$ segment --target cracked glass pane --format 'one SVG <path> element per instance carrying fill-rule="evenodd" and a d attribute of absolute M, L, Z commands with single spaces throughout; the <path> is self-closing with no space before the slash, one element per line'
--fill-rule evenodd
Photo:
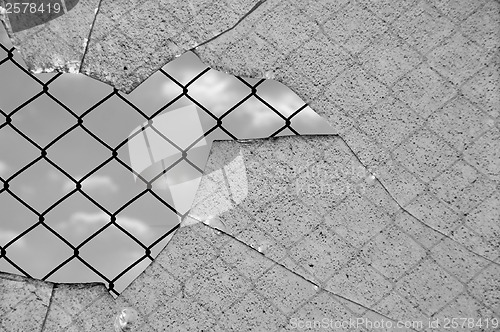
<path fill-rule="evenodd" d="M 115 295 L 119 293 L 161 252 L 192 207 L 212 145 L 215 140 L 248 140 L 252 142 L 264 137 L 309 134 L 332 134 L 330 126 L 291 91 L 275 81 L 235 77 L 209 68 L 192 53 L 187 53 L 168 64 L 128 95 L 95 80 L 73 74 L 54 74 L 39 79 L 23 70 L 25 65 L 7 57 L 11 46 L 5 41 L 2 45 L 0 92 L 2 122 L 0 126 L 1 147 L 0 168 L 0 201 L 3 205 L 1 266 L 5 266 L 4 270 L 37 277 L 56 282 L 104 281 Z M 243 154 L 239 156 L 209 176 L 217 181 L 225 179 L 228 190 L 206 196 L 202 203 L 217 209 L 209 215 L 200 215 L 198 220 L 213 228 L 215 233 L 227 231 L 225 222 L 215 217 L 243 202 L 254 188 L 248 188 Z M 24 88 L 14 93 L 6 89 L 18 79 Z M 36 264 L 28 259 L 33 249 L 37 254 Z"/>
<path fill-rule="evenodd" d="M 60 0 L 65 13 L 42 25 L 31 15 L 24 16 L 30 28 L 15 32 L 5 8 L 16 1 L 0 0 L 0 19 L 7 28 L 16 48 L 0 35 L 0 270 L 48 280 L 104 281 L 115 299 L 102 284 L 60 284 L 0 273 L 0 330 L 83 331 L 228 331 L 341 330 L 391 330 L 403 321 L 405 330 L 420 331 L 447 329 L 441 324 L 452 317 L 468 317 L 457 330 L 497 330 L 500 304 L 499 188 L 498 49 L 499 2 L 494 0 L 463 1 L 365 0 L 316 1 L 242 0 L 234 1 Z M 43 73 L 49 71 L 80 72 L 91 77 Z M 234 77 L 212 68 L 252 78 Z"/>

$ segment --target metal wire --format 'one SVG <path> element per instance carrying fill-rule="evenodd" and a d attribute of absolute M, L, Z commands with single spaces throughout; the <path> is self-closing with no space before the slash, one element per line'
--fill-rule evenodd
<path fill-rule="evenodd" d="M 221 130 L 235 141 L 238 137 L 223 126 L 223 119 L 236 109 L 252 96 L 278 115 L 283 121 L 283 126 L 269 136 L 274 137 L 288 128 L 293 134 L 300 135 L 291 125 L 291 119 L 307 107 L 306 103 L 287 118 L 257 94 L 257 87 L 263 83 L 264 79 L 258 81 L 253 85 L 241 78 L 237 77 L 248 89 L 248 94 L 220 116 L 216 115 L 189 94 L 189 86 L 195 82 L 212 69 L 208 68 L 202 71 L 186 84 L 182 84 L 163 69 L 159 69 L 162 74 L 181 88 L 182 92 L 149 116 L 129 100 L 126 95 L 115 89 L 109 94 L 94 104 L 79 116 L 50 92 L 50 85 L 59 78 L 62 73 L 56 74 L 46 82 L 42 81 L 17 61 L 14 56 L 16 51 L 14 47 L 8 48 L 0 43 L 0 48 L 7 53 L 6 57 L 0 60 L 0 66 L 10 62 L 40 85 L 42 90 L 12 110 L 0 110 L 0 112 L 6 119 L 4 123 L 0 123 L 0 131 L 9 127 L 40 151 L 39 156 L 18 170 L 11 176 L 7 178 L 0 177 L 0 195 L 10 195 L 34 215 L 34 223 L 5 245 L 0 247 L 0 260 L 4 259 L 21 273 L 30 276 L 27 272 L 20 267 L 21 263 L 9 257 L 9 247 L 38 227 L 43 227 L 57 237 L 73 251 L 73 255 L 62 262 L 45 275 L 41 280 L 46 280 L 65 265 L 74 259 L 78 260 L 102 279 L 107 285 L 110 291 L 116 294 L 115 283 L 129 271 L 144 260 L 153 260 L 151 253 L 153 248 L 177 229 L 179 225 L 174 226 L 149 245 L 145 245 L 125 228 L 116 222 L 117 216 L 123 210 L 143 196 L 149 193 L 181 218 L 185 217 L 155 192 L 152 183 L 180 162 L 185 161 L 202 173 L 201 169 L 189 160 L 187 152 L 201 140 L 217 129 Z M 144 249 L 144 255 L 138 259 L 118 274 L 112 278 L 108 278 L 80 256 L 80 250 L 98 235 L 113 225 Z M 25 201 L 10 189 L 10 182 L 25 171 L 43 159 L 62 173 L 75 184 L 75 188 L 45 210 L 39 211 Z M 81 194 L 109 217 L 109 222 L 76 246 L 71 243 L 45 222 L 45 216 L 67 199 L 77 192 Z M 118 150 L 127 144 L 128 140 L 139 134 L 149 127 L 179 150 L 181 157 L 149 181 L 132 169 L 128 163 L 122 160 L 118 154 Z M 81 183 L 112 161 L 116 161 L 146 184 L 146 189 L 139 193 L 115 211 L 109 211 L 97 200 L 88 195 L 82 188 Z M 12 117 L 18 112 L 36 100 L 43 94 L 58 104 L 75 119 L 75 124 L 61 134 L 45 146 L 41 146 L 13 124 Z M 96 167 L 82 178 L 76 179 L 50 158 L 47 154 L 47 150 L 56 143 L 64 139 L 70 133 L 79 127 L 109 151 L 109 158 Z M 182 97 L 186 97 L 193 103 L 216 121 L 216 125 L 204 132 L 202 136 L 195 140 L 185 149 L 180 148 L 168 137 L 168 133 L 162 133 L 153 126 L 153 119 Z M 85 117 L 113 96 L 117 96 L 143 117 L 146 124 L 116 146 L 110 146 L 97 135 L 85 126 Z"/>

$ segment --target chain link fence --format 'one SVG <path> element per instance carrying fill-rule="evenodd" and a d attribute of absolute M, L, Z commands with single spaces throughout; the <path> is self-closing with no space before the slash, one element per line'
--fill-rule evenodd
<path fill-rule="evenodd" d="M 141 264 L 147 264 L 154 259 L 154 253 L 162 249 L 169 237 L 178 228 L 179 224 L 164 230 L 152 243 L 143 243 L 131 230 L 117 222 L 118 214 L 145 195 L 151 196 L 175 214 L 181 220 L 187 212 L 177 211 L 175 207 L 157 192 L 153 183 L 180 163 L 185 162 L 201 174 L 203 170 L 200 164 L 190 160 L 189 151 L 215 131 L 219 130 L 227 137 L 234 140 L 239 139 L 238 134 L 227 128 L 223 122 L 228 116 L 251 98 L 258 101 L 262 107 L 274 113 L 281 123 L 269 136 L 300 134 L 292 125 L 292 119 L 308 106 L 304 104 L 292 112 L 284 112 L 276 108 L 258 94 L 258 87 L 262 88 L 267 80 L 253 80 L 235 77 L 234 80 L 245 86 L 247 90 L 243 97 L 232 106 L 222 111 L 214 112 L 190 94 L 190 86 L 213 70 L 209 68 L 202 69 L 188 82 L 182 82 L 169 73 L 167 65 L 159 71 L 163 76 L 160 81 L 176 84 L 179 92 L 151 114 L 133 103 L 130 97 L 115 89 L 82 112 L 76 112 L 52 92 L 52 86 L 64 75 L 72 75 L 58 73 L 45 80 L 30 72 L 18 57 L 16 48 L 0 43 L 0 74 L 3 67 L 9 65 L 15 69 L 15 75 L 27 75 L 38 86 L 38 91 L 13 108 L 5 109 L 0 108 L 0 136 L 4 130 L 12 130 L 31 146 L 35 148 L 38 156 L 15 171 L 9 176 L 3 176 L 0 172 L 0 198 L 9 196 L 22 205 L 29 214 L 29 227 L 0 246 L 0 261 L 6 262 L 22 275 L 31 276 L 27 267 L 33 262 L 23 262 L 8 254 L 13 245 L 20 241 L 36 229 L 42 228 L 50 232 L 69 248 L 73 253 L 59 264 L 55 264 L 41 279 L 51 281 L 51 276 L 67 264 L 75 260 L 79 261 L 95 274 L 96 278 L 106 283 L 110 291 L 115 294 L 120 293 L 116 286 L 118 280 L 126 275 L 132 269 Z M 108 222 L 76 245 L 59 233 L 57 229 L 49 224 L 46 219 L 48 213 L 56 210 L 67 200 L 77 193 L 81 194 L 92 204 L 106 215 Z M 61 198 L 45 209 L 41 209 L 28 202 L 12 189 L 12 181 L 38 163 L 44 161 L 63 175 L 75 186 Z M 117 275 L 107 275 L 82 256 L 81 252 L 87 246 L 92 246 L 91 241 L 108 228 L 116 228 L 140 247 L 143 253 L 141 257 L 135 259 Z M 145 184 L 145 189 L 138 193 L 117 209 L 109 209 L 98 199 L 88 193 L 81 183 L 112 162 L 117 162 L 134 177 Z M 18 127 L 13 119 L 18 113 L 43 96 L 47 97 L 64 109 L 73 120 L 73 125 L 48 143 L 42 143 L 30 137 L 30 133 Z M 108 152 L 108 157 L 82 177 L 77 178 L 51 157 L 50 148 L 59 142 L 64 142 L 70 134 L 77 130 L 82 130 Z M 175 105 L 182 98 L 186 99 L 213 120 L 214 125 L 209 128 L 204 128 L 204 133 L 184 148 L 178 145 L 169 137 L 169 133 L 157 129 L 153 121 L 170 107 Z M 118 98 L 132 108 L 142 120 L 137 125 L 139 129 L 116 145 L 111 145 L 86 125 L 86 118 L 102 105 L 108 102 L 113 98 Z M 161 172 L 147 179 L 120 153 L 130 140 L 146 130 L 152 130 L 160 136 L 178 151 L 179 158 L 174 158 L 163 164 Z M 0 79 L 5 82 L 13 78 L 3 75 Z M 120 126 L 120 118 L 114 118 L 115 126 Z M 190 127 L 181 129 L 189 132 Z M 10 98 L 4 94 L 1 98 Z M 11 145 L 11 149 L 19 148 Z M 221 98 L 216 95 L 212 98 Z"/>

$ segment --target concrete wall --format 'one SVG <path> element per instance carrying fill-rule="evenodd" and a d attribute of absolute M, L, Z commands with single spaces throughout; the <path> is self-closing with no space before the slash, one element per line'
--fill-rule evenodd
<path fill-rule="evenodd" d="M 205 175 L 192 215 L 201 217 L 215 214 L 222 232 L 196 220 L 180 230 L 152 265 L 115 301 L 102 286 L 56 285 L 10 276 L 2 277 L 0 328 L 9 331 L 33 330 L 62 331 L 110 331 L 121 309 L 131 307 L 139 313 L 133 331 L 281 331 L 293 329 L 293 322 L 327 318 L 339 321 L 360 318 L 375 321 L 415 320 L 428 327 L 428 320 L 451 318 L 498 318 L 500 313 L 500 210 L 499 56 L 499 4 L 497 0 L 399 1 L 343 0 L 339 1 L 173 2 L 103 0 L 95 16 L 96 3 L 83 1 L 71 12 L 47 24 L 12 36 L 33 69 L 53 67 L 68 70 L 68 63 L 76 63 L 75 69 L 129 91 L 176 55 L 190 48 L 212 67 L 239 75 L 274 78 L 287 85 L 329 121 L 339 135 L 330 137 L 277 139 L 250 143 L 218 143 L 213 148 L 206 173 L 231 163 L 235 156 L 242 156 L 246 169 L 248 195 L 242 203 L 224 210 L 218 204 L 232 189 L 223 187 L 215 175 Z M 372 171 L 363 175 L 350 171 L 361 166 Z M 339 177 L 332 175 L 332 169 L 342 170 Z M 495 331 L 490 324 L 484 331 Z"/>

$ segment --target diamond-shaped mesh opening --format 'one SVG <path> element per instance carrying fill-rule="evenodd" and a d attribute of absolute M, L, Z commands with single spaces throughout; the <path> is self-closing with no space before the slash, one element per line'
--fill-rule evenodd
<path fill-rule="evenodd" d="M 42 95 L 31 102 L 15 113 L 12 117 L 12 124 L 40 146 L 43 147 L 45 146 L 76 124 L 76 119 L 68 112 L 47 95 Z"/>
<path fill-rule="evenodd" d="M 75 247 L 79 246 L 91 236 L 100 230 L 104 224 L 102 219 L 109 219 L 109 216 L 103 210 L 103 206 L 100 207 L 93 202 L 82 194 L 78 192 L 74 192 L 71 196 L 69 196 L 62 201 L 44 216 L 46 224 L 51 227 Z"/>
<path fill-rule="evenodd" d="M 231 109 L 230 108 L 244 100 L 250 96 L 252 92 L 251 88 L 242 82 L 234 79 L 234 77 L 224 73 L 210 69 L 207 71 L 189 86 L 188 91 L 188 95 L 196 100 L 202 105 L 208 109 L 214 114 L 220 116 Z M 220 95 L 220 98 L 213 98 L 214 94 Z"/>
<path fill-rule="evenodd" d="M 79 256 L 88 263 L 105 276 L 110 279 L 119 274 L 123 271 L 130 267 L 132 263 L 144 256 L 144 250 L 133 237 L 126 234 L 113 223 L 104 229 L 88 242 L 83 247 L 79 249 Z M 105 227 L 110 221 L 103 217 L 98 220 L 103 223 Z M 107 249 L 111 245 L 118 250 L 112 251 Z"/>
<path fill-rule="evenodd" d="M 26 234 L 7 249 L 7 257 L 15 262 L 19 262 L 19 266 L 32 277 L 42 279 L 61 263 L 73 255 L 73 250 L 58 237 L 44 226 L 39 225 Z"/>
<path fill-rule="evenodd" d="M 137 125 L 145 120 L 144 117 L 131 106 L 129 105 L 117 95 L 113 95 L 106 102 L 99 105 L 84 117 L 84 126 L 110 146 L 114 147 L 120 144 L 132 131 Z M 117 126 L 113 121 L 118 118 L 120 119 L 120 126 Z"/>
<path fill-rule="evenodd" d="M 126 230 L 146 246 L 150 246 L 169 230 L 177 225 L 179 221 L 177 214 L 160 201 L 154 195 L 147 194 L 142 196 L 129 205 L 117 215 L 115 222 Z"/>
<path fill-rule="evenodd" d="M 41 213 L 46 210 L 65 195 L 60 182 L 58 179 L 64 179 L 65 175 L 58 170 L 49 163 L 42 159 L 37 162 L 25 170 L 9 182 L 11 191 L 37 211 Z"/>
<path fill-rule="evenodd" d="M 111 156 L 111 151 L 107 150 L 105 146 L 88 134 L 81 128 L 77 128 L 64 136 L 64 140 L 60 140 L 49 148 L 47 151 L 48 158 L 58 165 L 73 177 L 79 177 L 90 172 Z"/>
<path fill-rule="evenodd" d="M 112 160 L 94 173 L 85 178 L 81 181 L 82 189 L 87 195 L 96 201 L 110 212 L 114 213 L 147 189 L 147 184 L 142 181 L 135 181 L 128 170 L 121 164 L 115 160 Z M 68 183 L 67 189 L 76 187 Z"/>

